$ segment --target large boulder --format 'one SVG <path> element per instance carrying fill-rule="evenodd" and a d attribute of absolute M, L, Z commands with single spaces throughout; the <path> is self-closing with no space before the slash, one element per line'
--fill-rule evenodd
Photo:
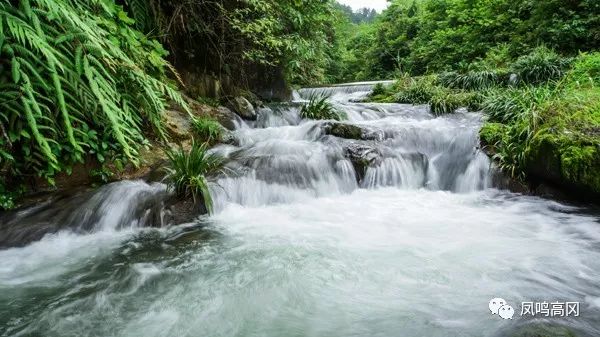
<path fill-rule="evenodd" d="M 191 120 L 189 115 L 185 112 L 180 111 L 176 110 L 166 110 L 163 115 L 164 120 L 167 132 L 173 141 L 179 142 L 190 139 L 192 137 Z"/>
<path fill-rule="evenodd" d="M 228 107 L 234 112 L 244 119 L 248 120 L 252 120 L 252 121 L 257 119 L 257 114 L 255 109 L 251 103 L 244 97 L 238 96 L 230 99 L 228 103 Z"/>
<path fill-rule="evenodd" d="M 236 130 L 237 126 L 243 123 L 242 119 L 236 114 L 228 108 L 221 106 L 215 109 L 214 109 L 212 114 L 222 126 L 231 131 Z"/>

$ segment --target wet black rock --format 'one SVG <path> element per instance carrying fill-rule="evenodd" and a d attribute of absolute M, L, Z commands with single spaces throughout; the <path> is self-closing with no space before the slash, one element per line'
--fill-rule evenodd
<path fill-rule="evenodd" d="M 349 143 L 344 145 L 344 155 L 350 160 L 354 167 L 357 176 L 357 180 L 359 183 L 364 179 L 366 172 L 369 167 L 377 167 L 383 160 L 383 153 L 377 148 L 368 144 L 358 143 Z"/>
<path fill-rule="evenodd" d="M 166 219 L 169 224 L 179 225 L 193 222 L 200 216 L 208 213 L 208 212 L 203 202 L 195 202 L 191 198 L 187 198 L 183 199 L 173 197 L 167 201 L 167 214 Z"/>

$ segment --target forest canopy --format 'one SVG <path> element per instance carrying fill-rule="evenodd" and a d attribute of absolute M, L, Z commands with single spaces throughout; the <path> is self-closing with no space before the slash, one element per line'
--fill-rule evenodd
<path fill-rule="evenodd" d="M 345 81 L 392 78 L 396 72 L 406 72 L 416 75 L 451 70 L 463 70 L 489 55 L 496 55 L 500 59 L 513 59 L 543 45 L 563 55 L 575 55 L 579 52 L 594 50 L 600 48 L 600 2 L 593 0 L 577 0 L 573 1 L 553 0 L 538 1 L 518 0 L 393 0 L 387 9 L 371 24 L 357 25 L 343 47 L 343 65 L 339 74 Z"/>

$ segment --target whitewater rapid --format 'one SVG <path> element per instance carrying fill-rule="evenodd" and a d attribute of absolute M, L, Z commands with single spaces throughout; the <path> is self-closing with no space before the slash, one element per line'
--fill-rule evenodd
<path fill-rule="evenodd" d="M 163 214 L 133 213 L 137 199 L 154 205 L 155 196 L 165 194 L 164 185 L 129 181 L 103 189 L 85 204 L 96 210 L 59 218 L 70 226 L 24 247 L 0 250 L 0 336 L 338 336 L 483 337 L 518 336 L 525 329 L 542 325 L 569 329 L 579 336 L 600 336 L 600 218 L 596 209 L 511 193 L 493 188 L 490 159 L 478 149 L 478 132 L 483 116 L 463 111 L 439 118 L 429 114 L 427 106 L 357 103 L 373 86 L 365 85 L 301 90 L 296 104 L 269 107 L 255 122 L 243 122 L 235 132 L 238 145 L 223 145 L 214 150 L 229 158 L 230 176 L 221 178 L 212 188 L 217 213 L 190 224 L 167 228 L 143 228 L 145 219 Z M 303 99 L 314 93 L 329 93 L 332 104 L 348 114 L 348 123 L 359 126 L 369 134 L 366 140 L 345 140 L 326 134 L 323 122 L 302 120 L 298 112 Z M 500 319 L 488 311 L 488 300 L 500 296 L 517 307 L 523 301 L 580 301 L 581 317 Z M 347 151 L 355 143 L 376 151 L 380 159 L 360 176 Z M 69 230 L 75 221 L 93 222 L 91 234 Z"/>

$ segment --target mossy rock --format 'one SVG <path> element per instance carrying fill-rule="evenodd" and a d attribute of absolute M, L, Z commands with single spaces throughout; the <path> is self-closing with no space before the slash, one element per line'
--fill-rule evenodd
<path fill-rule="evenodd" d="M 529 157 L 531 158 L 528 170 L 532 173 L 545 179 L 575 191 L 579 190 L 590 193 L 600 195 L 600 150 L 598 144 L 581 143 L 575 140 L 571 137 L 558 137 L 552 134 L 540 135 L 532 145 L 532 149 Z"/>
<path fill-rule="evenodd" d="M 333 136 L 346 139 L 359 140 L 363 139 L 363 136 L 365 133 L 361 127 L 354 125 L 342 123 L 331 123 L 325 126 L 325 133 Z"/>

